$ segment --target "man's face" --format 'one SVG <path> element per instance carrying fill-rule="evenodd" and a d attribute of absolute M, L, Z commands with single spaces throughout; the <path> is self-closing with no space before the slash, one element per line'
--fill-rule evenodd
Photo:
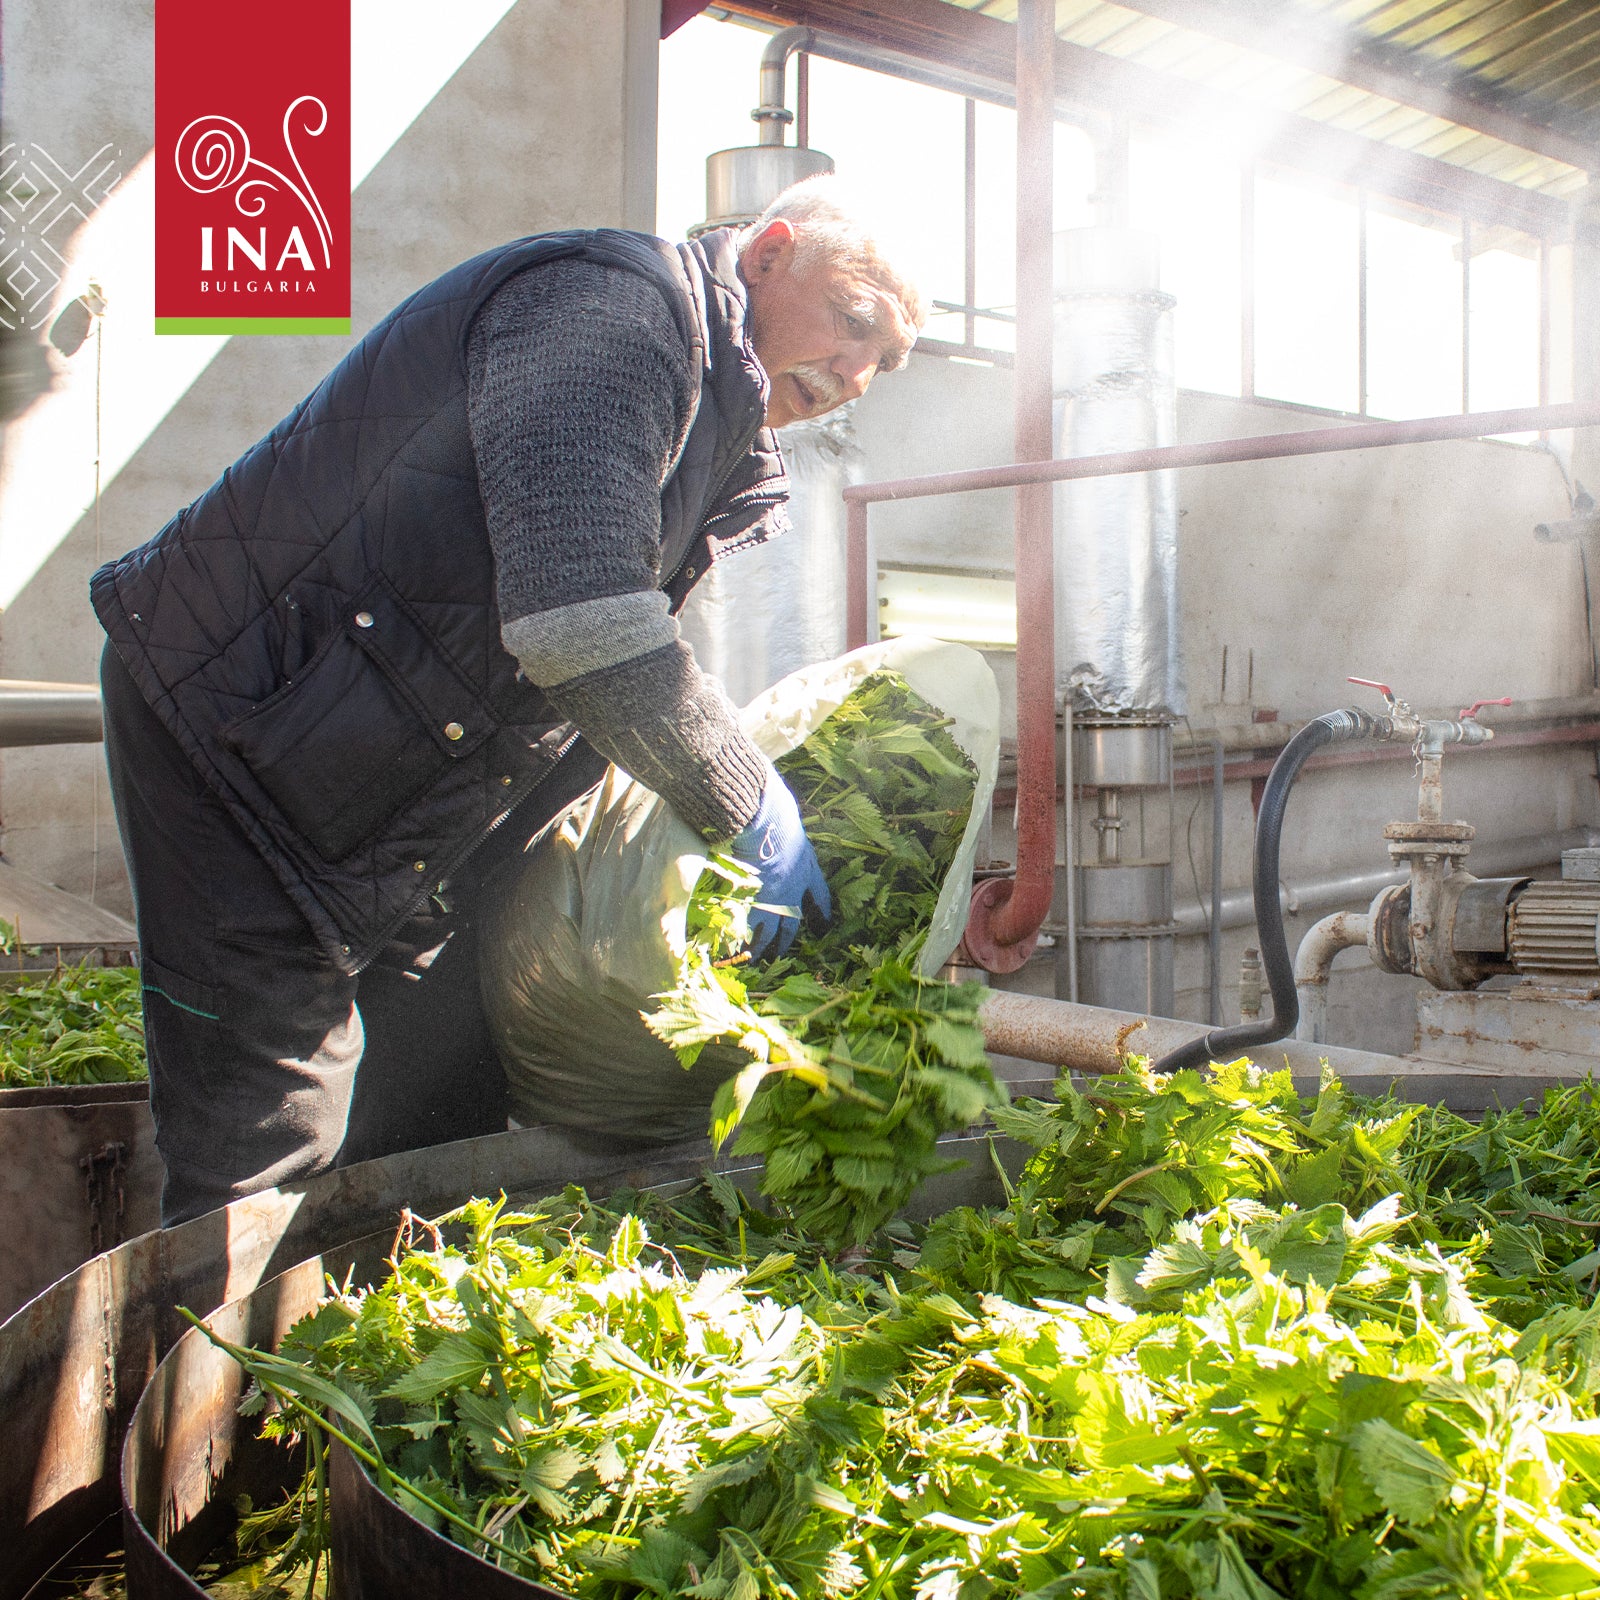
<path fill-rule="evenodd" d="M 847 268 L 815 261 L 796 268 L 794 229 L 786 220 L 775 221 L 745 249 L 739 265 L 748 288 L 750 339 L 771 384 L 764 422 L 777 428 L 805 418 L 819 416 L 864 393 L 875 374 L 902 366 L 917 333 L 896 296 Z"/>

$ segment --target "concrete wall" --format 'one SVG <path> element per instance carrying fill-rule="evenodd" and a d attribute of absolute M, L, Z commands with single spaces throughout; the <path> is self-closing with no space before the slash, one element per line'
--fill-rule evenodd
<path fill-rule="evenodd" d="M 119 469 L 103 483 L 99 510 L 44 536 L 37 495 L 24 496 L 21 481 L 47 452 L 67 494 L 80 494 L 93 469 L 93 341 L 68 362 L 53 356 L 56 386 L 0 433 L 0 547 L 47 537 L 50 548 L 29 555 L 39 565 L 0 618 L 0 677 L 75 681 L 94 678 L 102 636 L 87 603 L 87 579 L 97 563 L 148 538 L 299 399 L 367 328 L 415 287 L 467 256 L 517 235 L 560 226 L 654 226 L 656 6 L 645 0 L 574 6 L 563 0 L 463 0 L 456 19 L 504 14 L 355 190 L 353 198 L 353 338 L 240 338 L 228 341 L 167 410 L 140 414 L 140 365 L 162 357 L 152 336 L 148 261 L 153 231 L 146 160 L 153 138 L 153 7 L 150 0 L 9 0 L 4 12 L 5 136 L 79 160 L 108 140 L 118 145 L 125 185 L 116 197 L 129 214 L 114 253 L 101 249 L 80 270 L 95 273 L 110 299 L 102 351 L 105 430 L 136 434 Z M 16 866 L 125 912 L 127 896 L 98 747 L 55 747 L 0 755 L 0 847 Z M 391 62 L 439 48 L 436 9 L 417 0 L 355 0 L 356 114 L 395 116 L 396 83 L 376 73 L 375 29 Z M 85 283 L 69 275 L 56 304 L 79 294 Z"/>
<path fill-rule="evenodd" d="M 1575 547 L 1535 542 L 1533 524 L 1569 514 L 1558 464 L 1542 451 L 1494 441 L 1464 441 L 1191 470 L 1180 475 L 1180 587 L 1191 722 L 1196 727 L 1249 723 L 1258 711 L 1294 721 L 1351 702 L 1380 709 L 1376 695 L 1346 685 L 1347 675 L 1381 679 L 1427 714 L 1453 714 L 1473 699 L 1512 695 L 1519 703 L 1575 695 L 1590 687 L 1582 589 Z M 856 408 L 867 481 L 1002 463 L 1012 457 L 1010 372 L 916 355 L 905 373 L 883 380 Z M 1446 755 L 1444 778 L 1447 815 L 1472 821 L 1485 842 L 1600 822 L 1593 751 L 1583 747 L 1487 748 Z M 1409 759 L 1305 774 L 1294 792 L 1282 851 L 1285 880 L 1384 866 L 1383 824 L 1415 817 L 1416 791 Z M 1013 533 L 1010 494 L 997 491 L 875 506 L 870 525 L 878 560 L 1010 571 Z M 1330 1037 L 1338 1042 L 1392 1052 L 1410 1047 L 1416 981 L 1371 971 L 1360 952 L 1342 955 L 1330 998 Z M 1299 409 L 1182 393 L 1178 435 L 1184 441 L 1331 426 L 1343 420 Z M 1179 789 L 1174 846 L 1176 893 L 1181 902 L 1209 895 L 1210 794 Z M 1225 789 L 1224 886 L 1249 885 L 1253 819 L 1249 782 L 1230 781 Z M 1182 939 L 1177 960 L 1178 1013 L 1205 1016 L 1204 941 Z M 1222 962 L 1225 1022 L 1236 1019 L 1238 961 L 1254 929 L 1228 934 Z M 1165 843 L 1167 824 L 1164 796 L 1149 802 L 1147 832 Z M 1045 956 L 1022 981 L 1042 993 L 1054 979 Z M 1318 915 L 1289 917 L 1290 948 Z M 1094 834 L 1080 829 L 1080 860 L 1092 857 Z"/>

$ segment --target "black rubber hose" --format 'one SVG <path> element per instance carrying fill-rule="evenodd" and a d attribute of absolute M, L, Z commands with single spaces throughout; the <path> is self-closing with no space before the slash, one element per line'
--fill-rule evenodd
<path fill-rule="evenodd" d="M 1354 708 L 1320 715 L 1297 732 L 1280 753 L 1269 774 L 1260 803 L 1254 836 L 1253 896 L 1259 946 L 1272 1001 L 1272 1015 L 1260 1021 L 1212 1031 L 1164 1055 L 1153 1063 L 1153 1069 L 1162 1073 L 1236 1058 L 1243 1050 L 1285 1038 L 1295 1030 L 1299 1018 L 1298 995 L 1280 905 L 1280 846 L 1282 826 L 1290 789 L 1308 758 L 1324 745 L 1368 737 L 1382 730 L 1384 721 Z"/>

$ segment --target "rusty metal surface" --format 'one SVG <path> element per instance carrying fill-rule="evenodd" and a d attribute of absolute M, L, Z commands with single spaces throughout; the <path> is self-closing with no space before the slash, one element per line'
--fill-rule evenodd
<path fill-rule="evenodd" d="M 1505 990 L 1427 993 L 1419 996 L 1414 1055 L 1421 1061 L 1462 1066 L 1482 1072 L 1505 1074 L 1541 1073 L 1569 1080 L 1594 1072 L 1600 1060 L 1600 1005 L 1594 1004 L 1600 985 L 1584 990 L 1545 988 L 1525 981 Z"/>
<path fill-rule="evenodd" d="M 1012 958 L 996 961 L 995 970 L 1015 970 L 1010 961 L 1031 949 L 1053 900 L 1056 844 L 1056 728 L 1054 499 L 1049 488 L 1037 482 L 1019 488 L 1015 497 L 1015 570 L 1017 605 L 1018 792 L 1016 809 L 1017 869 L 1013 880 L 995 880 L 972 902 L 970 949 L 1010 948 Z M 1015 416 L 1014 445 L 1018 461 L 1046 462 L 1052 454 L 1053 261 L 1051 228 L 1054 121 L 1053 0 L 1020 0 L 1016 33 L 1017 172 Z"/>
<path fill-rule="evenodd" d="M 1080 1005 L 1017 993 L 994 991 L 984 1003 L 980 1018 L 989 1050 L 996 1053 L 1049 1064 L 1076 1072 L 1105 1073 L 1118 1070 L 1124 1050 L 1157 1058 L 1210 1032 L 1206 1025 Z M 1402 1058 L 1287 1039 L 1251 1051 L 1252 1058 L 1262 1066 L 1315 1074 L 1325 1059 L 1341 1074 L 1400 1075 L 1410 1070 Z"/>
<path fill-rule="evenodd" d="M 239 1417 L 238 1406 L 249 1384 L 241 1367 L 198 1333 L 183 1336 L 158 1366 L 136 1407 L 122 1452 L 123 1527 L 129 1600 L 162 1600 L 206 1594 L 187 1571 L 231 1532 L 231 1504 L 237 1493 L 270 1489 L 301 1464 L 257 1439 L 259 1419 Z M 234 1343 L 275 1349 L 288 1329 L 320 1302 L 326 1272 L 370 1282 L 379 1271 L 394 1234 L 387 1228 L 342 1248 L 309 1258 L 207 1318 L 216 1333 Z"/>
<path fill-rule="evenodd" d="M 710 1148 L 699 1142 L 620 1160 L 579 1151 L 555 1130 L 535 1128 L 400 1154 L 253 1196 L 170 1230 L 147 1233 L 76 1268 L 0 1326 L 0 1508 L 0 1600 L 18 1600 L 78 1538 L 116 1509 L 116 1456 L 127 1421 L 159 1360 L 187 1326 L 172 1308 L 183 1304 L 203 1314 L 241 1296 L 280 1271 L 351 1237 L 392 1226 L 400 1206 L 439 1212 L 470 1192 L 553 1190 L 570 1181 L 636 1182 L 644 1174 L 675 1170 L 686 1178 L 703 1170 Z"/>
<path fill-rule="evenodd" d="M 147 1081 L 120 1083 L 69 1085 L 46 1085 L 0 1089 L 0 1114 L 16 1108 L 46 1105 L 81 1106 L 104 1103 L 148 1103 L 149 1089 Z"/>
<path fill-rule="evenodd" d="M 154 1145 L 154 1129 L 144 1085 L 115 1085 L 98 1088 L 9 1091 L 16 1099 L 0 1098 L 0 1215 L 12 1222 L 12 1237 L 0 1257 L 0 1321 L 93 1255 L 158 1226 L 162 1166 Z"/>

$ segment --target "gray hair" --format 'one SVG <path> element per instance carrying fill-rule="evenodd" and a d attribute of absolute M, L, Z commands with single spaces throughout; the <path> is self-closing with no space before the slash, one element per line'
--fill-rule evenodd
<path fill-rule="evenodd" d="M 785 220 L 795 229 L 795 265 L 803 267 L 819 261 L 859 271 L 899 299 L 914 327 L 920 328 L 926 318 L 925 302 L 915 282 L 892 264 L 869 226 L 864 222 L 841 181 L 834 174 L 821 174 L 804 179 L 781 192 L 755 222 L 739 232 L 737 243 L 740 254 L 774 221 Z"/>

